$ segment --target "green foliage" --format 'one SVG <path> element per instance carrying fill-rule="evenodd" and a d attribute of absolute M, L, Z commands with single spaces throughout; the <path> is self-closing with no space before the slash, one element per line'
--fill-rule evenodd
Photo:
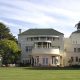
<path fill-rule="evenodd" d="M 3 59 L 3 63 L 5 64 L 10 63 L 14 63 L 18 60 L 20 53 L 19 55 L 20 51 L 20 50 L 17 43 L 17 39 L 10 33 L 10 29 L 4 24 L 0 22 L 0 55 L 2 55 Z"/>
<path fill-rule="evenodd" d="M 19 50 L 18 46 L 14 41 L 3 39 L 5 40 L 1 40 L 0 43 L 0 45 L 1 49 L 5 51 L 5 52 L 12 51 L 14 53 L 18 52 Z"/>
<path fill-rule="evenodd" d="M 17 43 L 11 40 L 3 39 L 5 40 L 0 40 L 0 54 L 2 55 L 4 63 L 8 64 L 6 63 L 13 63 L 17 61 L 14 61 L 18 59 L 16 58 L 18 58 L 20 54 L 19 55 L 20 51 L 20 50 L 17 44 L 15 44 Z"/>
<path fill-rule="evenodd" d="M 16 42 L 17 42 L 17 39 L 10 33 L 10 29 L 8 27 L 7 28 L 5 24 L 1 23 L 0 24 L 0 40 L 3 39 L 7 39 L 12 40 Z"/>

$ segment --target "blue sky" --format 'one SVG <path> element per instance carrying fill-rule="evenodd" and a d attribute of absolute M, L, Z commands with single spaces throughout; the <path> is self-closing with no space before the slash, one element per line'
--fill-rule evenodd
<path fill-rule="evenodd" d="M 68 37 L 72 32 L 76 30 L 75 25 L 79 20 L 80 22 L 80 0 L 0 0 L 0 22 L 2 22 L 8 26 L 13 34 L 13 35 L 17 37 L 18 32 L 20 32 L 17 30 L 22 29 L 22 31 L 24 31 L 30 28 L 52 28 L 57 30 L 63 33 L 64 33 L 65 37 Z"/>

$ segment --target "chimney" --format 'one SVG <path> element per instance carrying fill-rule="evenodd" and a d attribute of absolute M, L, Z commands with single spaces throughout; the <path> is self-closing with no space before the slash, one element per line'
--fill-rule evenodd
<path fill-rule="evenodd" d="M 21 34 L 21 29 L 19 29 L 19 34 Z"/>

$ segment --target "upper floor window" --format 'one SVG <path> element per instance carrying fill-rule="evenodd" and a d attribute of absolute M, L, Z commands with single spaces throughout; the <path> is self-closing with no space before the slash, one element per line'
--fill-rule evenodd
<path fill-rule="evenodd" d="M 80 52 L 80 48 L 74 48 L 74 52 Z"/>
<path fill-rule="evenodd" d="M 77 51 L 75 47 L 74 50 L 75 53 Z"/>
<path fill-rule="evenodd" d="M 77 44 L 77 41 L 72 41 L 72 44 Z"/>
<path fill-rule="evenodd" d="M 32 42 L 34 40 L 32 36 L 31 39 Z"/>
<path fill-rule="evenodd" d="M 40 40 L 46 40 L 46 37 L 40 37 Z"/>
<path fill-rule="evenodd" d="M 44 36 L 40 37 L 27 37 L 27 41 L 31 41 L 40 40 L 51 40 L 49 41 L 59 40 L 59 37 L 49 37 Z"/>
<path fill-rule="evenodd" d="M 31 52 L 33 47 L 31 46 L 26 46 L 26 52 Z"/>
<path fill-rule="evenodd" d="M 80 52 L 80 48 L 78 48 L 77 51 Z"/>
<path fill-rule="evenodd" d="M 60 46 L 57 47 L 60 49 Z"/>
<path fill-rule="evenodd" d="M 34 37 L 34 40 L 39 40 L 39 37 Z"/>
<path fill-rule="evenodd" d="M 39 37 L 29 37 L 28 36 L 27 41 L 32 41 L 39 40 Z"/>
<path fill-rule="evenodd" d="M 52 40 L 52 37 L 47 37 L 47 40 Z"/>

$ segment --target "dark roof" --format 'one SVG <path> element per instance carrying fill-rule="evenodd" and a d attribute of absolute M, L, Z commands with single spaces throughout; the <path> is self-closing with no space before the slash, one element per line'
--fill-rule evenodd
<path fill-rule="evenodd" d="M 80 33 L 80 30 L 79 30 L 72 32 L 72 34 L 75 33 Z"/>
<path fill-rule="evenodd" d="M 27 30 L 23 32 L 20 34 L 18 35 L 58 35 L 56 36 L 60 35 L 64 35 L 64 34 L 53 29 L 30 29 L 28 30 Z"/>

